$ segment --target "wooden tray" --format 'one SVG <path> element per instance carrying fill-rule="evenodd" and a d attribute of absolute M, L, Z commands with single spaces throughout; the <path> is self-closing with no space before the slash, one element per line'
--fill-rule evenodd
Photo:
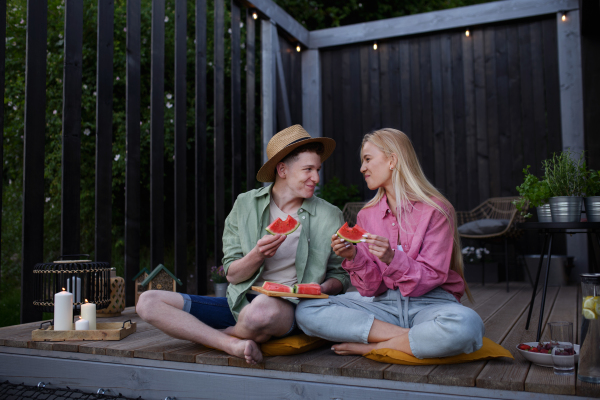
<path fill-rule="evenodd" d="M 32 330 L 32 341 L 76 341 L 87 340 L 91 341 L 108 340 L 114 341 L 123 339 L 136 331 L 136 323 L 129 320 L 124 322 L 102 323 L 97 323 L 97 330 L 84 330 L 54 331 L 53 325 L 44 330 L 40 324 L 40 329 Z"/>
<path fill-rule="evenodd" d="M 266 295 L 270 297 L 285 297 L 302 298 L 321 299 L 325 299 L 329 297 L 327 294 L 316 295 L 302 294 L 291 293 L 271 291 L 265 290 L 264 288 L 256 286 L 252 286 L 252 290 Z"/>

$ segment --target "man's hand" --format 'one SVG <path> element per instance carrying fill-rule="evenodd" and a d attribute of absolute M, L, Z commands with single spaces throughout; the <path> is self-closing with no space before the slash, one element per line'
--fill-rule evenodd
<path fill-rule="evenodd" d="M 368 244 L 369 252 L 374 255 L 378 257 L 381 261 L 388 265 L 390 264 L 394 256 L 394 252 L 391 248 L 388 238 L 383 237 L 371 234 L 367 234 L 365 242 Z"/>
<path fill-rule="evenodd" d="M 353 260 L 356 254 L 356 248 L 350 243 L 345 241 L 334 234 L 331 240 L 331 247 L 335 253 L 339 256 L 351 261 Z"/>
<path fill-rule="evenodd" d="M 259 256 L 262 260 L 273 257 L 276 253 L 277 250 L 287 237 L 286 235 L 279 235 L 281 234 L 273 235 L 268 234 L 262 237 L 257 243 L 254 249 Z"/>

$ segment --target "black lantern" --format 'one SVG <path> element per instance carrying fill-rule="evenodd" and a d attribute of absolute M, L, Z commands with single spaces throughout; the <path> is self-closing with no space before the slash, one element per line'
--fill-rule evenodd
<path fill-rule="evenodd" d="M 83 259 L 89 255 L 70 255 L 61 257 L 61 260 L 50 263 L 40 263 L 35 265 L 33 272 L 35 277 L 34 296 L 34 305 L 45 312 L 54 312 L 54 295 L 64 289 L 73 294 L 73 309 L 80 309 L 80 305 L 87 301 L 96 304 L 96 309 L 105 309 L 110 303 L 110 264 L 106 262 L 93 262 Z"/>

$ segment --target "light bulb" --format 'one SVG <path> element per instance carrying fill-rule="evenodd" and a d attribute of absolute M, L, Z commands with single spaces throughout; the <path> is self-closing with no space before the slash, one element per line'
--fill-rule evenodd
<path fill-rule="evenodd" d="M 566 21 L 566 13 L 563 13 L 561 18 L 563 22 Z"/>
<path fill-rule="evenodd" d="M 373 49 L 376 50 L 377 50 L 378 46 L 376 42 L 373 44 Z"/>
<path fill-rule="evenodd" d="M 466 30 L 465 34 L 468 38 L 470 35 L 470 31 L 468 30 Z"/>
<path fill-rule="evenodd" d="M 255 12 L 253 12 L 252 16 L 255 21 L 258 17 L 257 13 Z"/>
<path fill-rule="evenodd" d="M 296 45 L 298 46 L 296 48 L 297 52 L 301 52 L 301 48 L 300 45 Z"/>

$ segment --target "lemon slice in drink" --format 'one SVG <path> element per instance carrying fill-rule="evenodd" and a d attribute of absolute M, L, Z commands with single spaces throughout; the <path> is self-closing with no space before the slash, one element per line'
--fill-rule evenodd
<path fill-rule="evenodd" d="M 591 319 L 589 320 L 596 319 L 597 319 L 597 315 L 594 311 L 587 309 L 584 308 L 583 311 L 583 315 L 585 319 Z"/>
<path fill-rule="evenodd" d="M 584 309 L 588 309 L 593 311 L 597 308 L 600 303 L 600 296 L 586 296 L 583 301 L 583 307 Z"/>

